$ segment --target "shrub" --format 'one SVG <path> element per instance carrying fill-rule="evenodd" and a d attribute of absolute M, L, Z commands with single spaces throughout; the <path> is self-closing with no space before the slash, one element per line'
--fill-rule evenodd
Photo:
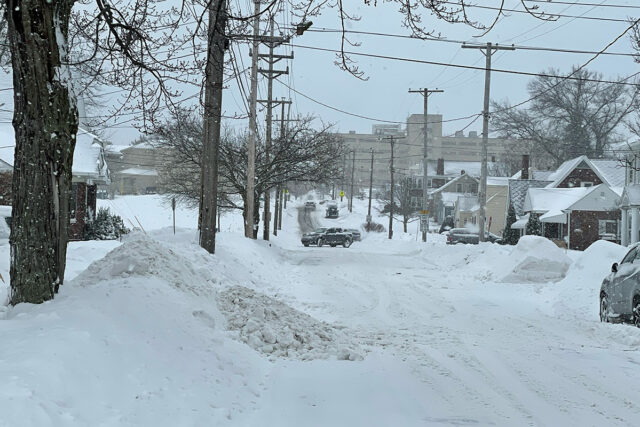
<path fill-rule="evenodd" d="M 84 240 L 114 240 L 119 238 L 124 234 L 126 234 L 130 231 L 125 226 L 121 217 L 115 214 L 111 214 L 108 208 L 100 208 L 94 220 L 86 223 L 84 231 Z"/>
<path fill-rule="evenodd" d="M 370 232 L 384 232 L 386 231 L 385 227 L 381 224 L 373 222 L 369 223 L 362 224 L 365 231 Z"/>
<path fill-rule="evenodd" d="M 540 220 L 538 215 L 532 212 L 526 225 L 526 235 L 533 235 L 542 236 L 542 224 Z"/>
<path fill-rule="evenodd" d="M 512 204 L 509 207 L 505 228 L 503 232 L 503 242 L 506 244 L 513 245 L 517 244 L 519 239 L 520 235 L 519 231 L 511 228 L 511 227 L 517 220 L 515 210 Z"/>

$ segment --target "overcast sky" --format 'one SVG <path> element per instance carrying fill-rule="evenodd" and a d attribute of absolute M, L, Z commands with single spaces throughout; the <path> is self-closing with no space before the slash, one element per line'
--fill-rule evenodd
<path fill-rule="evenodd" d="M 335 54 L 294 47 L 295 59 L 289 63 L 291 75 L 281 79 L 303 94 L 327 105 L 356 114 L 392 121 L 405 121 L 409 114 L 423 112 L 421 95 L 407 93 L 408 89 L 425 87 L 444 89 L 444 93 L 430 96 L 430 113 L 441 113 L 446 120 L 478 113 L 482 108 L 485 71 L 353 56 L 369 80 L 359 80 L 334 65 Z M 538 20 L 526 14 L 513 12 L 501 18 L 495 28 L 484 37 L 474 38 L 481 32 L 460 24 L 449 24 L 429 15 L 424 15 L 424 25 L 445 38 L 481 43 L 493 43 L 599 51 L 624 31 L 629 23 L 564 17 L 552 22 Z M 350 39 L 362 44 L 348 49 L 364 53 L 463 65 L 484 66 L 484 57 L 480 51 L 473 49 L 462 49 L 455 43 L 366 35 L 349 35 Z M 594 55 L 525 50 L 497 52 L 493 58 L 493 68 L 531 72 L 539 72 L 554 66 L 566 74 L 573 65 L 583 64 Z M 363 17 L 360 21 L 349 23 L 349 30 L 406 35 L 410 32 L 401 26 L 401 16 L 396 7 L 379 1 L 377 6 L 365 6 L 361 0 L 348 1 L 350 11 Z M 373 121 L 354 117 L 329 109 L 290 91 L 276 82 L 274 86 L 274 97 L 292 97 L 294 113 L 313 114 L 325 121 L 335 123 L 339 131 L 370 132 Z M 614 19 L 626 19 L 640 16 L 640 8 L 611 8 L 604 5 L 640 5 L 632 0 L 583 0 L 600 6 L 588 6 L 547 3 L 539 5 L 547 12 L 578 16 Z M 491 97 L 495 100 L 509 99 L 513 104 L 528 98 L 526 84 L 532 77 L 494 72 L 492 76 Z M 587 68 L 603 73 L 605 78 L 614 79 L 640 70 L 630 57 L 602 55 Z M 340 49 L 340 34 L 310 31 L 292 41 L 294 45 Z M 224 94 L 223 102 L 226 115 L 247 115 L 237 83 L 233 79 Z M 118 144 L 127 144 L 139 134 L 127 122 L 107 130 L 109 136 Z M 338 29 L 339 23 L 335 10 L 328 10 L 320 17 L 314 18 L 313 29 Z M 493 20 L 495 11 L 469 8 L 470 18 L 487 23 Z M 625 36 L 607 51 L 632 53 L 629 38 Z M 444 134 L 450 134 L 470 123 L 470 119 L 444 123 Z M 246 46 L 234 46 L 244 66 L 249 67 L 250 60 Z M 519 0 L 506 0 L 506 8 L 524 10 Z M 499 6 L 500 0 L 475 1 L 483 6 Z M 266 98 L 266 84 L 262 81 L 259 87 L 259 98 Z M 183 98 L 196 93 L 196 88 L 184 88 Z M 479 119 L 468 130 L 480 131 L 482 123 Z M 0 122 L 11 118 L 8 112 L 0 111 Z M 229 125 L 244 126 L 245 121 L 229 120 Z M 0 78 L 0 86 L 4 87 L 11 81 L 7 78 Z M 233 4 L 249 4 L 248 0 L 232 0 Z M 284 54 L 291 49 L 283 47 L 277 51 Z M 247 88 L 249 75 L 245 72 L 245 84 Z M 5 101 L 9 92 L 0 92 Z"/>

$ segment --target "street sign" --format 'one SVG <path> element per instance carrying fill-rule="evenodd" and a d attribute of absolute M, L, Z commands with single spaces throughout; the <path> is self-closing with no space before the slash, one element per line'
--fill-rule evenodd
<path fill-rule="evenodd" d="M 369 223 L 373 220 L 372 219 L 371 215 L 367 215 L 366 218 L 366 222 Z"/>
<path fill-rule="evenodd" d="M 429 228 L 429 218 L 428 214 L 424 214 L 422 213 L 419 215 L 420 219 L 420 232 L 428 232 Z M 420 211 L 423 212 L 425 211 Z"/>
<path fill-rule="evenodd" d="M 429 210 L 421 210 L 420 213 L 422 215 L 427 215 L 429 214 Z"/>
<path fill-rule="evenodd" d="M 345 194 L 344 191 L 340 191 L 339 195 L 340 197 L 344 197 Z"/>

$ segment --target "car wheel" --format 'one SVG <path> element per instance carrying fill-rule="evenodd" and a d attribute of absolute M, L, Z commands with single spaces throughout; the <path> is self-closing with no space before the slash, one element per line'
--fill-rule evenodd
<path fill-rule="evenodd" d="M 343 244 L 344 249 L 345 248 L 349 248 L 350 247 L 352 243 L 351 240 L 347 239 L 346 239 Z"/>
<path fill-rule="evenodd" d="M 603 322 L 608 323 L 610 322 L 609 313 L 609 308 L 608 297 L 604 294 L 603 294 L 600 299 L 600 321 Z"/>
<path fill-rule="evenodd" d="M 640 296 L 636 296 L 635 298 L 634 296 L 633 311 L 633 323 L 635 326 L 640 328 Z"/>
<path fill-rule="evenodd" d="M 303 243 L 304 246 L 307 247 L 309 246 L 309 243 Z"/>
<path fill-rule="evenodd" d="M 317 244 L 318 247 L 322 247 L 324 242 L 323 243 L 323 239 L 318 239 Z"/>
<path fill-rule="evenodd" d="M 331 247 L 336 247 L 336 244 L 330 244 Z"/>

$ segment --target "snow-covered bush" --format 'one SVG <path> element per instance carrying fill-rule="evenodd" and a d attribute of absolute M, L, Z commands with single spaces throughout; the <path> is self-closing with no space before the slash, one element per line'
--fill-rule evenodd
<path fill-rule="evenodd" d="M 113 214 L 111 214 L 108 208 L 100 208 L 95 219 L 91 222 L 87 222 L 84 229 L 84 240 L 114 240 L 120 238 L 120 236 L 129 232 L 120 216 Z"/>
<path fill-rule="evenodd" d="M 526 225 L 526 234 L 531 235 L 542 236 L 542 224 L 540 220 L 538 215 L 532 212 Z"/>
<path fill-rule="evenodd" d="M 368 222 L 362 225 L 366 232 L 384 232 L 386 231 L 385 227 L 381 224 L 373 222 Z"/>
<path fill-rule="evenodd" d="M 510 205 L 508 211 L 505 228 L 503 232 L 503 242 L 506 244 L 513 245 L 517 244 L 520 237 L 519 231 L 511 228 L 511 227 L 517 220 L 516 214 L 513 205 Z"/>

